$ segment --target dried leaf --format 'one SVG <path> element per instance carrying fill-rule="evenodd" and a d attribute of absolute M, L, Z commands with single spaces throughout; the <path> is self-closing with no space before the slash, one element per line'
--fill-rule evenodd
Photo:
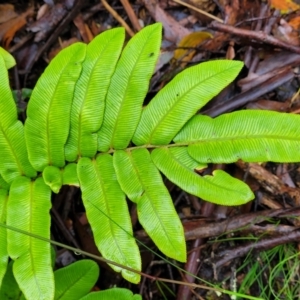
<path fill-rule="evenodd" d="M 211 33 L 203 31 L 198 31 L 200 32 L 194 32 L 186 36 L 179 42 L 178 47 L 179 49 L 175 50 L 174 54 L 174 58 L 175 62 L 180 62 L 180 66 L 183 67 L 193 58 L 196 52 L 195 48 L 201 44 L 204 41 L 213 37 Z"/>
<path fill-rule="evenodd" d="M 26 17 L 31 14 L 33 13 L 33 8 L 29 8 L 28 10 L 17 17 L 10 20 L 0 25 L 0 39 L 2 42 L 3 47 L 7 50 L 9 46 L 11 41 L 14 37 L 17 31 L 27 24 L 27 22 Z"/>
<path fill-rule="evenodd" d="M 294 30 L 299 31 L 300 27 L 300 16 L 298 16 L 294 18 L 289 21 L 288 23 Z"/>
<path fill-rule="evenodd" d="M 4 23 L 18 16 L 15 12 L 14 10 L 14 6 L 11 4 L 1 4 L 0 7 L 0 23 Z"/>
<path fill-rule="evenodd" d="M 300 9 L 300 7 L 298 4 L 291 0 L 269 0 L 269 3 L 271 7 L 276 9 L 279 10 L 283 14 L 295 11 L 299 9 Z"/>
<path fill-rule="evenodd" d="M 94 37 L 91 31 L 87 25 L 84 21 L 82 14 L 78 14 L 74 20 L 73 21 L 75 25 L 78 29 L 82 38 L 85 43 L 89 43 Z"/>

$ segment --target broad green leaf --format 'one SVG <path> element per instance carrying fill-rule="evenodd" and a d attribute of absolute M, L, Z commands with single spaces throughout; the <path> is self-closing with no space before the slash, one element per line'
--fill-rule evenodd
<path fill-rule="evenodd" d="M 55 286 L 55 300 L 59 300 L 79 299 L 87 294 L 92 288 L 96 282 L 98 278 L 99 274 L 99 268 L 96 262 L 89 260 L 84 260 L 78 261 L 71 264 L 54 272 Z"/>
<path fill-rule="evenodd" d="M 79 187 L 79 180 L 77 174 L 77 164 L 75 163 L 68 163 L 64 168 L 62 172 L 62 181 L 63 185 L 70 185 Z"/>
<path fill-rule="evenodd" d="M 123 288 L 114 288 L 110 289 L 98 292 L 94 292 L 90 293 L 79 300 L 113 300 L 111 299 L 120 300 L 142 300 L 142 299 L 141 295 L 136 294 L 134 295 L 130 290 Z"/>
<path fill-rule="evenodd" d="M 7 300 L 19 300 L 21 297 L 22 293 L 14 277 L 13 272 L 13 260 L 8 263 L 7 269 L 2 282 L 2 286 L 0 283 L 0 299 Z"/>
<path fill-rule="evenodd" d="M 97 131 L 99 130 L 103 120 L 106 96 L 111 77 L 115 69 L 116 64 L 123 46 L 125 35 L 124 28 L 116 28 L 105 32 L 97 36 L 87 47 L 86 57 L 82 66 L 83 67 L 81 76 L 76 84 L 71 113 L 71 122 L 70 135 L 67 142 L 65 150 L 66 154 L 67 161 L 74 161 L 79 157 L 92 157 L 96 154 L 97 148 Z"/>
<path fill-rule="evenodd" d="M 149 81 L 153 73 L 158 56 L 161 40 L 161 35 L 162 27 L 160 23 L 156 23 L 145 28 L 135 35 L 128 43 L 123 51 L 120 59 L 117 65 L 108 90 L 103 124 L 98 134 L 98 151 L 107 152 L 110 148 L 123 149 L 127 147 L 133 135 L 140 117 L 143 102 L 148 90 L 149 85 Z"/>
<path fill-rule="evenodd" d="M 176 158 L 166 146 L 162 148 L 159 148 L 152 151 L 151 156 L 155 164 L 162 173 L 171 181 L 187 192 L 210 202 L 222 205 L 238 205 L 243 204 L 253 199 L 254 197 L 253 193 L 247 185 L 241 181 L 234 178 L 222 170 L 216 170 L 213 172 L 213 176 L 207 175 L 202 177 L 195 173 L 194 170 L 189 168 Z"/>
<path fill-rule="evenodd" d="M 17 176 L 26 175 L 30 177 L 37 176 L 29 162 L 23 134 L 23 125 L 17 119 L 17 111 L 16 107 L 9 84 L 8 75 L 6 68 L 6 62 L 1 54 L 4 50 L 0 52 L 0 83 L 1 81 L 0 90 L 0 149 L 2 149 L 0 157 L 0 172 L 5 181 L 9 183 Z M 10 54 L 6 53 L 9 57 Z"/>
<path fill-rule="evenodd" d="M 21 290 L 27 299 L 53 299 L 54 295 L 54 280 L 51 262 L 51 247 L 49 243 L 11 230 L 7 231 L 8 251 L 9 256 L 15 261 L 13 265 L 13 272 Z M 18 177 L 12 182 L 10 190 L 7 208 L 7 225 L 20 229 L 45 238 L 50 239 L 50 216 L 49 212 L 51 205 L 51 189 L 46 185 L 41 177 L 33 181 L 25 177 Z"/>
<path fill-rule="evenodd" d="M 58 193 L 62 185 L 62 173 L 60 169 L 56 167 L 52 166 L 46 166 L 42 174 L 44 181 L 51 189 L 54 193 Z"/>
<path fill-rule="evenodd" d="M 0 126 L 2 131 L 7 129 L 10 126 L 14 124 L 17 120 L 17 110 L 16 105 L 13 98 L 12 92 L 10 88 L 9 81 L 8 72 L 6 69 L 6 63 L 3 56 L 2 57 L 0 52 L 0 83 L 1 81 L 0 90 Z"/>
<path fill-rule="evenodd" d="M 191 157 L 188 153 L 188 148 L 186 147 L 170 147 L 169 150 L 174 157 L 183 165 L 192 170 L 201 170 L 207 168 L 207 164 L 200 163 Z"/>
<path fill-rule="evenodd" d="M 105 258 L 119 263 L 137 270 L 141 270 L 141 261 L 139 251 L 133 236 L 132 227 L 125 196 L 118 183 L 114 169 L 111 155 L 107 154 L 103 154 L 98 156 L 96 160 L 92 160 L 88 158 L 81 158 L 78 163 L 77 168 L 78 176 L 82 193 L 83 202 L 86 210 L 87 217 L 91 226 L 96 244 L 99 250 Z M 129 281 L 136 283 L 140 281 L 140 275 L 112 265 L 111 266 L 114 270 L 122 273 L 122 276 Z"/>
<path fill-rule="evenodd" d="M 138 149 L 131 151 L 118 150 L 114 154 L 114 165 L 119 182 L 123 191 L 127 194 L 128 198 L 137 204 L 137 209 L 139 221 L 148 234 L 162 252 L 170 257 L 180 261 L 186 261 L 186 250 L 184 234 L 181 222 L 175 209 L 171 198 L 168 191 L 163 182 L 158 170 L 153 163 L 147 149 Z"/>
<path fill-rule="evenodd" d="M 133 138 L 133 142 L 137 145 L 149 144 L 156 145 L 164 145 L 169 144 L 185 123 L 202 107 L 230 83 L 237 75 L 243 66 L 243 62 L 226 60 L 217 60 L 203 63 L 187 69 L 179 74 L 154 97 L 142 112 L 141 118 Z"/>
<path fill-rule="evenodd" d="M 0 189 L 9 190 L 10 185 L 5 181 L 1 175 L 0 176 Z"/>
<path fill-rule="evenodd" d="M 1 151 L 0 160 L 0 172 L 3 178 L 6 182 L 10 184 L 16 177 L 20 176 L 25 175 L 29 177 L 36 177 L 36 172 L 30 164 L 28 159 L 28 155 L 25 142 L 24 133 L 24 128 L 23 124 L 19 121 L 15 121 L 15 123 L 3 131 L 0 130 L 0 147 Z"/>
<path fill-rule="evenodd" d="M 16 62 L 14 58 L 11 54 L 1 47 L 0 48 L 0 56 L 4 61 L 6 69 L 9 69 L 13 67 L 14 65 L 15 67 Z M 2 65 L 0 68 L 2 71 Z M 0 82 L 3 83 L 3 81 Z"/>
<path fill-rule="evenodd" d="M 214 119 L 207 116 L 199 115 L 194 117 L 181 131 L 173 140 L 177 143 L 189 145 L 188 150 L 190 155 L 198 161 L 205 163 L 230 163 L 241 159 L 247 162 L 260 162 L 264 161 L 285 162 L 295 162 L 300 161 L 300 117 L 297 115 L 267 111 L 247 110 L 225 114 Z"/>
<path fill-rule="evenodd" d="M 8 262 L 7 241 L 7 230 L 1 226 L 0 231 L 0 286 L 1 288 L 1 283 L 6 271 Z M 8 195 L 8 191 L 3 189 L 0 189 L 0 223 L 5 225 L 6 221 L 6 214 Z"/>
<path fill-rule="evenodd" d="M 38 171 L 42 171 L 48 165 L 52 165 L 58 167 L 63 167 L 65 163 L 65 158 L 64 147 L 69 134 L 70 124 L 70 113 L 75 85 L 81 73 L 82 67 L 82 63 L 85 57 L 86 45 L 82 43 L 76 43 L 64 49 L 54 58 L 38 81 L 32 93 L 27 110 L 27 118 L 25 124 L 25 136 L 28 149 L 29 159 L 34 168 Z"/>

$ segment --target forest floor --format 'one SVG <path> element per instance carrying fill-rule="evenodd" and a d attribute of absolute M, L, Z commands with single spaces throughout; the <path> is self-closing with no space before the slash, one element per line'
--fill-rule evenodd
<path fill-rule="evenodd" d="M 17 65 L 10 73 L 12 89 L 17 91 L 17 102 L 21 118 L 25 117 L 27 101 L 25 89 L 32 89 L 48 64 L 62 48 L 79 41 L 88 43 L 98 34 L 108 29 L 121 26 L 125 27 L 128 39 L 145 26 L 160 21 L 163 26 L 163 38 L 159 60 L 149 88 L 147 99 L 150 99 L 180 71 L 201 62 L 216 59 L 241 60 L 245 65 L 238 78 L 202 109 L 200 113 L 215 117 L 221 114 L 242 109 L 257 109 L 299 114 L 300 108 L 299 84 L 300 48 L 300 5 L 290 0 L 278 1 L 242 0 L 131 0 L 89 1 L 77 0 L 46 1 L 36 0 L 0 1 L 0 45 L 16 57 Z M 135 237 L 150 247 L 154 252 L 141 248 L 143 272 L 152 276 L 194 283 L 198 285 L 192 288 L 186 285 L 168 284 L 145 278 L 137 285 L 128 283 L 103 263 L 99 263 L 101 268 L 100 276 L 94 290 L 108 289 L 114 286 L 125 287 L 142 295 L 144 299 L 246 299 L 243 295 L 252 296 L 252 299 L 300 299 L 299 257 L 300 193 L 300 164 L 246 163 L 240 161 L 234 164 L 209 167 L 227 170 L 233 176 L 245 181 L 255 194 L 255 199 L 245 205 L 234 207 L 215 205 L 188 194 L 168 181 L 167 185 L 184 227 L 188 250 L 187 264 L 176 264 L 194 276 L 187 276 L 175 266 L 155 256 L 158 251 L 137 222 L 137 213 L 135 205 L 129 204 Z M 52 222 L 52 236 L 56 241 L 76 247 L 95 255 L 99 254 L 89 229 L 79 190 L 73 187 L 64 187 L 59 194 L 53 195 Z M 56 266 L 60 267 L 80 258 L 70 251 L 57 248 Z M 233 294 L 219 293 L 218 287 L 233 292 Z"/>

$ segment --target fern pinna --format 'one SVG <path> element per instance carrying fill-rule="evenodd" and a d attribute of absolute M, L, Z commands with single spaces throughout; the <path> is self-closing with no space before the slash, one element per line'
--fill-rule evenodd
<path fill-rule="evenodd" d="M 168 84 L 143 109 L 143 102 L 159 55 L 162 29 L 160 24 L 154 24 L 143 29 L 130 40 L 123 49 L 125 33 L 123 28 L 112 29 L 97 36 L 90 44 L 76 43 L 61 51 L 50 63 L 34 88 L 27 109 L 27 118 L 24 125 L 18 120 L 17 112 L 8 81 L 7 69 L 15 64 L 14 59 L 1 48 L 0 55 L 1 84 L 0 89 L 0 222 L 50 239 L 50 221 L 51 191 L 58 193 L 62 185 L 74 185 L 80 187 L 87 216 L 98 248 L 105 258 L 137 270 L 141 270 L 141 261 L 138 247 L 134 238 L 126 198 L 136 203 L 139 221 L 160 250 L 167 256 L 182 262 L 186 261 L 186 248 L 183 229 L 167 189 L 164 184 L 161 173 L 184 190 L 207 201 L 224 205 L 240 205 L 253 199 L 254 195 L 248 186 L 221 170 L 214 171 L 212 175 L 200 176 L 193 170 L 205 167 L 207 163 L 227 163 L 242 159 L 246 161 L 299 161 L 300 118 L 295 115 L 256 111 L 242 111 L 231 113 L 215 118 L 194 114 L 232 81 L 243 67 L 242 62 L 225 60 L 207 62 L 191 67 L 179 74 Z M 54 299 L 55 288 L 51 261 L 50 244 L 16 232 L 0 228 L 0 283 L 4 277 L 9 256 L 13 261 L 13 273 L 20 288 L 27 299 Z M 118 267 L 111 266 L 126 279 L 134 283 L 140 282 L 140 275 Z"/>

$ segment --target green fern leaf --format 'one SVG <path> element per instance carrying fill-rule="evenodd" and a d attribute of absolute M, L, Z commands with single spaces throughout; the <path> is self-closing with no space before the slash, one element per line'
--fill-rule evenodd
<path fill-rule="evenodd" d="M 82 63 L 85 57 L 86 45 L 81 43 L 76 43 L 61 51 L 52 61 L 38 81 L 32 93 L 27 110 L 27 118 L 25 124 L 25 136 L 28 149 L 29 159 L 34 168 L 38 171 L 42 171 L 47 165 L 51 165 L 62 168 L 65 164 L 65 158 L 64 147 L 69 134 L 70 122 L 70 113 L 75 85 L 81 73 L 82 67 Z"/>
<path fill-rule="evenodd" d="M 25 175 L 29 177 L 34 177 L 37 175 L 35 171 L 29 162 L 28 158 L 28 154 L 26 148 L 24 134 L 24 127 L 21 122 L 16 120 L 15 123 L 2 132 L 0 129 L 0 147 L 1 151 L 0 160 L 0 171 L 3 178 L 6 182 L 10 184 L 13 180 L 19 176 Z"/>
<path fill-rule="evenodd" d="M 13 271 L 15 277 L 22 291 L 27 299 L 53 299 L 54 295 L 54 281 L 51 260 L 51 247 L 49 243 L 11 230 L 7 231 L 8 251 L 8 255 L 14 260 Z M 18 177 L 12 182 L 10 190 L 7 208 L 7 225 L 26 231 L 50 240 L 50 216 L 49 212 L 51 205 L 51 190 L 44 182 L 41 177 L 33 181 L 25 177 Z"/>
<path fill-rule="evenodd" d="M 152 163 L 150 155 L 147 149 L 138 149 L 131 151 L 127 151 L 119 150 L 114 153 L 114 165 L 119 182 L 122 188 L 129 198 L 131 200 L 137 204 L 137 209 L 139 221 L 142 225 L 148 234 L 162 252 L 170 257 L 180 261 L 186 261 L 186 252 L 184 235 L 182 225 L 169 194 L 155 165 Z"/>
<path fill-rule="evenodd" d="M 0 83 L 1 81 L 0 90 L 0 146 L 1 150 L 0 161 L 0 173 L 6 182 L 11 183 L 16 176 L 26 175 L 30 177 L 36 176 L 36 173 L 29 162 L 23 132 L 23 126 L 21 122 L 17 120 L 17 109 L 10 88 L 4 59 L 0 54 Z"/>
<path fill-rule="evenodd" d="M 6 229 L 1 227 L 0 230 L 0 286 L 1 288 L 1 283 L 6 272 L 8 262 L 7 241 L 7 233 Z M 6 211 L 8 196 L 8 191 L 3 189 L 0 189 L 0 220 L 1 224 L 5 224 L 6 222 Z"/>
<path fill-rule="evenodd" d="M 3 178 L 0 174 L 0 189 L 7 190 L 8 191 L 10 186 Z"/>
<path fill-rule="evenodd" d="M 2 131 L 7 129 L 8 127 L 13 125 L 17 120 L 17 110 L 16 105 L 14 101 L 11 89 L 10 89 L 8 73 L 6 69 L 5 61 L 3 57 L 0 52 L 0 83 L 1 81 L 0 90 L 0 124 Z"/>
<path fill-rule="evenodd" d="M 123 45 L 125 34 L 123 27 L 118 29 L 109 30 L 96 37 L 87 47 L 86 57 L 83 63 L 82 73 L 76 85 L 71 113 L 71 123 L 70 134 L 65 148 L 66 154 L 67 161 L 74 161 L 79 157 L 92 157 L 96 154 L 97 148 L 97 132 L 102 124 L 105 104 L 105 99 L 109 84 Z"/>
<path fill-rule="evenodd" d="M 88 220 L 92 228 L 95 241 L 99 250 L 105 258 L 135 269 L 140 271 L 141 265 L 141 261 L 139 251 L 133 236 L 132 227 L 125 196 L 117 181 L 115 172 L 113 166 L 112 156 L 108 154 L 103 154 L 98 156 L 96 160 L 92 160 L 88 158 L 81 158 L 78 163 L 77 168 L 78 176 L 82 192 L 82 196 Z M 140 281 L 140 275 L 115 266 L 111 266 L 116 272 L 122 272 L 122 276 L 129 281 L 136 283 Z"/>
<path fill-rule="evenodd" d="M 14 65 L 15 67 L 16 62 L 14 58 L 11 54 L 1 47 L 0 48 L 0 57 L 2 57 L 3 58 L 6 69 L 9 69 L 13 67 Z M 2 65 L 0 66 L 1 70 L 2 70 Z M 2 83 L 4 82 L 2 81 L 1 81 Z"/>
<path fill-rule="evenodd" d="M 107 152 L 110 148 L 119 149 L 123 149 L 127 147 L 133 135 L 140 117 L 143 102 L 148 90 L 149 82 L 153 72 L 159 54 L 162 26 L 158 23 L 153 25 L 148 26 L 135 35 L 128 43 L 123 51 L 110 84 L 106 100 L 106 104 L 103 124 L 98 135 L 98 151 Z"/>
<path fill-rule="evenodd" d="M 232 177 L 222 170 L 217 170 L 213 172 L 213 176 L 207 176 L 201 177 L 175 157 L 167 147 L 152 150 L 151 156 L 155 164 L 162 173 L 164 173 L 167 178 L 184 190 L 190 193 L 210 202 L 222 205 L 238 205 L 243 204 L 253 199 L 254 195 L 248 186 L 244 183 Z"/>
<path fill-rule="evenodd" d="M 236 76 L 242 68 L 243 63 L 238 61 L 220 60 L 206 62 L 190 68 L 180 73 L 154 97 L 143 111 L 141 118 L 133 138 L 133 142 L 137 145 L 164 145 L 169 144 L 174 137 L 186 122 L 202 107 L 230 83 Z"/>
<path fill-rule="evenodd" d="M 120 300 L 118 299 L 127 300 L 142 300 L 142 299 L 141 295 L 136 294 L 134 295 L 130 290 L 123 288 L 112 288 L 110 289 L 98 292 L 94 292 L 90 293 L 79 300 L 109 300 L 113 299 Z"/>
<path fill-rule="evenodd" d="M 194 117 L 181 131 L 173 140 L 177 143 L 189 145 L 188 150 L 190 155 L 198 161 L 205 163 L 230 163 L 241 159 L 247 162 L 260 162 L 264 161 L 285 162 L 291 162 L 300 161 L 300 146 L 299 139 L 300 135 L 299 116 L 291 114 L 280 113 L 268 111 L 247 110 L 245 111 L 239 111 L 223 115 L 214 119 L 207 116 L 199 115 Z"/>
<path fill-rule="evenodd" d="M 79 180 L 77 174 L 77 164 L 73 163 L 68 163 L 64 168 L 62 172 L 62 177 L 63 185 L 69 185 L 79 187 Z"/>
<path fill-rule="evenodd" d="M 96 282 L 99 276 L 99 268 L 96 262 L 89 260 L 85 259 L 71 264 L 54 272 L 55 284 L 55 300 L 60 300 L 79 299 L 87 294 L 92 288 Z"/>
<path fill-rule="evenodd" d="M 21 294 L 22 296 L 22 293 L 14 277 L 13 272 L 13 261 L 10 261 L 7 266 L 7 269 L 1 285 L 0 286 L 0 299 L 7 300 L 23 300 Z"/>
<path fill-rule="evenodd" d="M 62 173 L 60 169 L 56 167 L 52 166 L 47 166 L 43 171 L 42 175 L 43 175 L 44 182 L 49 186 L 54 193 L 58 193 L 61 187 L 63 182 L 62 177 Z"/>
<path fill-rule="evenodd" d="M 191 157 L 188 152 L 188 147 L 170 147 L 169 150 L 172 155 L 178 161 L 184 166 L 191 170 L 201 170 L 207 168 L 207 164 L 200 163 Z"/>

